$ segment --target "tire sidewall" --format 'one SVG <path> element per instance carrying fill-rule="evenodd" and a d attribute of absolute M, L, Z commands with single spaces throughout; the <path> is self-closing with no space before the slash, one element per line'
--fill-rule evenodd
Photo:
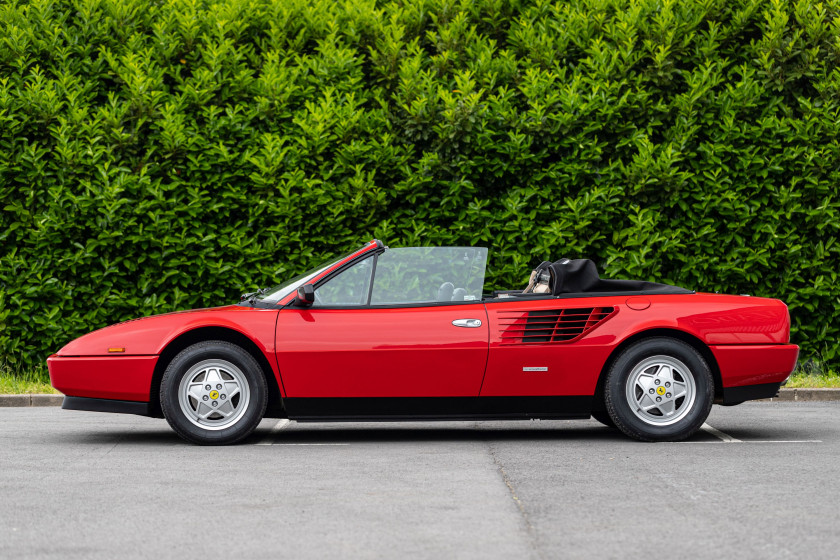
<path fill-rule="evenodd" d="M 251 355 L 240 347 L 224 341 L 208 341 L 195 344 L 183 350 L 169 364 L 163 376 L 160 389 L 160 400 L 163 413 L 172 428 L 182 437 L 192 443 L 214 445 L 235 443 L 251 434 L 262 419 L 267 405 L 267 387 L 265 378 L 259 365 Z M 249 386 L 250 398 L 246 411 L 234 425 L 220 430 L 205 430 L 193 424 L 181 409 L 179 398 L 180 385 L 183 378 L 193 365 L 208 359 L 219 359 L 229 361 L 241 370 Z"/>
<path fill-rule="evenodd" d="M 670 338 L 658 337 L 637 342 L 620 354 L 610 369 L 605 388 L 605 399 L 608 412 L 618 428 L 626 434 L 637 439 L 648 441 L 672 441 L 684 439 L 697 431 L 709 416 L 714 396 L 714 382 L 708 365 L 696 349 L 684 342 Z M 696 394 L 691 410 L 682 418 L 673 424 L 662 426 L 649 424 L 636 416 L 627 400 L 626 385 L 635 366 L 645 359 L 657 355 L 671 356 L 683 362 L 689 369 L 688 374 L 694 378 Z"/>

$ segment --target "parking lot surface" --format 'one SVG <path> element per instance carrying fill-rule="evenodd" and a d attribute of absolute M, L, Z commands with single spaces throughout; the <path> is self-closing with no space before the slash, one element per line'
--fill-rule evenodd
<path fill-rule="evenodd" d="M 163 420 L 45 408 L 0 409 L 0 558 L 168 558 L 172 557 L 297 558 L 654 558 L 659 557 L 834 558 L 840 545 L 840 403 L 770 403 L 714 408 L 704 430 L 687 443 L 637 443 L 593 421 L 300 424 L 266 419 L 251 440 L 233 447 L 195 447 L 180 440 Z"/>

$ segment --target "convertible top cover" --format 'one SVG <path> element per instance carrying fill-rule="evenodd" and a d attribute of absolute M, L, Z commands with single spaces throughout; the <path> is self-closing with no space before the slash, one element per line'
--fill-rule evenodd
<path fill-rule="evenodd" d="M 556 295 L 568 293 L 609 292 L 640 292 L 646 294 L 683 294 L 694 293 L 690 290 L 680 287 L 645 281 L 601 279 L 599 275 L 595 263 L 589 259 L 571 259 L 565 258 L 551 263 L 546 261 L 537 267 L 537 271 L 548 270 L 551 276 L 551 294 Z"/>

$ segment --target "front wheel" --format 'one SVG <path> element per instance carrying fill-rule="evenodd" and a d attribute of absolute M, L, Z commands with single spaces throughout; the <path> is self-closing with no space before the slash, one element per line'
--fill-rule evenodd
<path fill-rule="evenodd" d="M 235 443 L 245 438 L 254 431 L 264 415 L 267 404 L 267 385 L 262 370 L 252 355 L 237 345 L 224 341 L 208 341 L 195 344 L 182 351 L 169 364 L 163 376 L 160 391 L 160 400 L 163 413 L 172 428 L 183 438 L 193 443 L 208 445 L 221 445 Z"/>
<path fill-rule="evenodd" d="M 714 383 L 710 369 L 701 355 L 691 346 L 679 340 L 662 337 L 640 340 L 621 353 L 610 369 L 605 384 L 605 403 L 609 414 L 618 429 L 630 437 L 644 441 L 675 441 L 684 439 L 694 434 L 704 423 L 710 412 L 714 395 Z"/>

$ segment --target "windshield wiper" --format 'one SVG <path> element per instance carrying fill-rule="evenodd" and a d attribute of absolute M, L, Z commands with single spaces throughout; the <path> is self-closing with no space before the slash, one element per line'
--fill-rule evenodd
<path fill-rule="evenodd" d="M 263 295 L 267 292 L 269 288 L 261 288 L 257 290 L 258 291 L 242 294 L 241 297 L 240 302 L 246 301 L 252 305 L 259 297 Z"/>

